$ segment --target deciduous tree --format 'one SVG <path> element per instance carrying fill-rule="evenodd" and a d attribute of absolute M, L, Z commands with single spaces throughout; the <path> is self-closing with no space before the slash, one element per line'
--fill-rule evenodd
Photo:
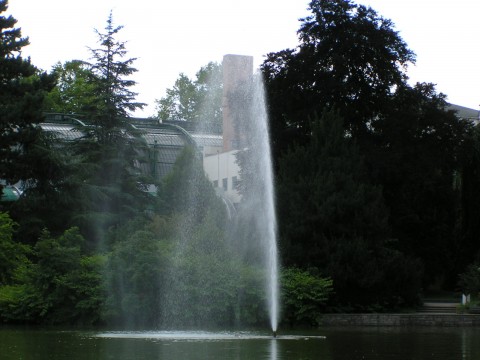
<path fill-rule="evenodd" d="M 406 82 L 405 66 L 415 61 L 415 56 L 394 28 L 393 22 L 379 15 L 371 8 L 356 4 L 350 0 L 312 0 L 309 5 L 312 15 L 302 19 L 298 34 L 300 43 L 296 48 L 268 54 L 262 66 L 262 70 L 265 75 L 270 108 L 272 136 L 276 154 L 285 151 L 292 142 L 298 141 L 303 142 L 307 140 L 310 131 L 307 119 L 314 111 L 321 112 L 325 108 L 335 107 L 345 119 L 345 125 L 355 138 L 371 131 L 370 125 L 380 111 L 384 108 L 394 89 Z"/>
<path fill-rule="evenodd" d="M 158 111 L 157 116 L 160 120 L 165 121 L 171 120 L 176 121 L 193 121 L 200 130 L 205 130 L 217 132 L 221 130 L 222 116 L 222 66 L 216 63 L 210 62 L 196 73 L 196 78 L 193 80 L 184 74 L 180 74 L 173 87 L 166 90 L 166 96 L 156 101 Z"/>
<path fill-rule="evenodd" d="M 80 60 L 73 60 L 62 63 L 57 63 L 53 68 L 52 74 L 57 78 L 56 86 L 47 94 L 44 109 L 45 111 L 72 114 L 81 114 L 91 107 L 95 98 L 95 94 L 93 86 L 93 82 L 94 76 L 88 64 Z"/>

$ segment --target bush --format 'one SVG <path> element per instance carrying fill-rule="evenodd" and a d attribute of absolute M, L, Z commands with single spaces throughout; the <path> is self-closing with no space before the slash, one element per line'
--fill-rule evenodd
<path fill-rule="evenodd" d="M 314 275 L 307 271 L 296 268 L 283 269 L 281 279 L 283 306 L 283 319 L 292 326 L 299 324 L 318 325 L 322 311 L 325 307 L 325 305 L 333 291 L 333 281 L 329 278 L 324 278 Z"/>
<path fill-rule="evenodd" d="M 104 299 L 102 279 L 102 270 L 104 262 L 104 257 L 99 255 L 88 256 L 83 253 L 82 248 L 84 241 L 77 228 L 71 228 L 57 238 L 51 237 L 47 230 L 43 232 L 32 252 L 33 261 L 24 262 L 15 269 L 12 284 L 0 287 L 0 312 L 2 321 L 31 322 L 53 324 L 93 324 L 101 322 L 101 316 L 100 312 Z"/>
<path fill-rule="evenodd" d="M 480 263 L 476 262 L 477 263 L 470 264 L 467 268 L 465 272 L 459 275 L 459 279 L 458 284 L 460 288 L 464 294 L 470 294 L 476 299 L 480 298 Z"/>

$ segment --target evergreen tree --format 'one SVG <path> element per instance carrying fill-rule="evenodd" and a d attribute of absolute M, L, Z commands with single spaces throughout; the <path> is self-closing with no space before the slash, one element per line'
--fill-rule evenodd
<path fill-rule="evenodd" d="M 33 244 L 39 237 L 42 231 L 47 228 L 55 235 L 59 235 L 70 225 L 72 216 L 77 206 L 77 200 L 74 195 L 75 191 L 82 185 L 78 176 L 80 160 L 68 150 L 69 143 L 54 133 L 42 131 L 31 148 L 29 154 L 24 164 L 30 174 L 24 184 L 25 190 L 18 201 L 10 205 L 9 211 L 19 224 L 16 238 L 24 242 Z"/>
<path fill-rule="evenodd" d="M 373 243 L 382 243 L 388 236 L 388 212 L 384 204 L 381 189 L 370 184 L 364 161 L 357 148 L 352 142 L 352 138 L 346 137 L 341 118 L 335 112 L 325 112 L 321 118 L 315 117 L 313 121 L 312 138 L 310 144 L 293 146 L 280 160 L 280 165 L 278 185 L 279 201 L 278 205 L 280 230 L 286 265 L 320 266 L 328 260 L 330 248 L 327 239 L 344 239 L 363 238 Z"/>
<path fill-rule="evenodd" d="M 336 107 L 344 119 L 344 128 L 358 146 L 358 151 L 363 155 L 366 175 L 370 183 L 382 185 L 385 205 L 390 213 L 388 224 L 398 249 L 407 255 L 420 258 L 425 267 L 425 286 L 437 282 L 452 288 L 455 278 L 451 275 L 459 272 L 457 264 L 461 251 L 458 239 L 457 204 L 458 194 L 453 186 L 454 176 L 460 169 L 461 150 L 470 132 L 468 125 L 456 118 L 454 112 L 448 111 L 444 94 L 437 94 L 433 85 L 423 83 L 412 87 L 407 84 L 406 67 L 415 61 L 415 56 L 395 30 L 392 22 L 380 16 L 371 8 L 355 4 L 350 0 L 312 0 L 310 4 L 311 15 L 303 19 L 299 32 L 300 45 L 295 49 L 288 49 L 268 55 L 262 67 L 266 80 L 270 106 L 272 136 L 275 158 L 279 159 L 292 145 L 313 141 L 311 122 L 307 121 L 310 114 L 319 109 Z"/>
<path fill-rule="evenodd" d="M 99 240 L 103 238 L 108 227 L 119 224 L 129 218 L 140 215 L 149 203 L 149 197 L 146 191 L 146 183 L 150 181 L 142 177 L 137 165 L 142 161 L 142 154 L 147 144 L 140 136 L 139 131 L 129 124 L 128 119 L 130 112 L 143 107 L 145 105 L 135 101 L 136 93 L 130 89 L 136 83 L 127 77 L 137 71 L 132 65 L 136 58 L 125 58 L 127 54 L 125 42 L 118 41 L 116 37 L 122 26 L 114 27 L 111 12 L 104 33 L 97 31 L 100 47 L 91 50 L 94 62 L 90 66 L 88 80 L 94 96 L 84 107 L 87 121 L 91 126 L 84 126 L 78 129 L 86 135 L 77 141 L 74 147 L 74 153 L 82 157 L 81 180 L 83 184 L 78 193 L 78 212 L 74 220 L 84 231 L 88 231 L 87 238 Z"/>
<path fill-rule="evenodd" d="M 288 266 L 297 266 L 305 269 L 316 268 L 323 274 L 332 278 L 336 301 L 343 306 L 350 304 L 364 310 L 369 304 L 377 304 L 382 307 L 394 307 L 407 303 L 412 304 L 416 303 L 420 284 L 418 264 L 389 247 L 388 211 L 384 203 L 381 189 L 371 184 L 364 161 L 352 139 L 344 130 L 341 118 L 335 112 L 325 112 L 321 119 L 315 118 L 312 125 L 312 139 L 307 145 L 295 145 L 279 160 L 278 195 L 280 245 L 283 256 L 282 263 Z"/>
<path fill-rule="evenodd" d="M 110 144 L 124 140 L 123 130 L 128 129 L 127 119 L 132 111 L 143 108 L 145 104 L 134 101 L 137 94 L 130 89 L 137 83 L 127 77 L 138 71 L 132 66 L 136 58 L 125 58 L 127 54 L 126 43 L 115 38 L 123 26 L 114 26 L 112 14 L 110 12 L 105 29 L 105 33 L 95 30 L 98 37 L 100 48 L 89 48 L 92 54 L 93 62 L 90 69 L 93 74 L 93 89 L 96 101 L 91 106 L 88 114 L 95 127 L 94 132 L 99 144 Z"/>
<path fill-rule="evenodd" d="M 42 105 L 45 93 L 54 86 L 53 77 L 39 71 L 31 64 L 30 59 L 23 58 L 21 54 L 22 48 L 29 44 L 28 38 L 22 37 L 20 28 L 15 28 L 16 20 L 11 16 L 1 16 L 0 17 L 0 179 L 12 184 L 22 180 L 35 179 L 34 170 L 26 165 L 27 160 L 31 152 L 35 149 L 41 130 L 37 124 L 42 121 Z M 0 0 L 0 15 L 7 10 L 8 0 Z"/>
<path fill-rule="evenodd" d="M 424 285 L 427 287 L 433 283 L 453 289 L 456 281 L 456 275 L 464 269 L 456 267 L 463 250 L 458 242 L 457 226 L 456 222 L 459 192 L 454 185 L 455 175 L 459 173 L 466 143 L 470 136 L 471 126 L 468 122 L 458 119 L 453 111 L 448 111 L 444 94 L 437 94 L 432 84 L 418 84 L 414 87 L 399 87 L 396 91 L 389 108 L 384 110 L 375 123 L 375 148 L 369 155 L 373 178 L 383 186 L 385 200 L 390 210 L 390 223 L 393 238 L 398 239 L 398 248 L 405 253 L 421 259 L 425 267 Z"/>
<path fill-rule="evenodd" d="M 467 264 L 480 261 L 480 245 L 478 241 L 480 237 L 480 211 L 478 204 L 480 201 L 480 127 L 477 125 L 473 130 L 466 142 L 462 152 L 459 158 L 461 166 L 459 171 L 455 173 L 454 182 L 454 186 L 459 195 L 458 199 L 456 232 L 458 256 L 456 260 L 455 273 L 456 274 L 464 271 Z"/>

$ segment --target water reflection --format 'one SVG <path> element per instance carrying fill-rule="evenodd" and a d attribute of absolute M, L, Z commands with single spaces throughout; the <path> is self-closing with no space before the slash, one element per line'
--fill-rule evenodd
<path fill-rule="evenodd" d="M 281 360 L 278 358 L 277 351 L 278 342 L 276 339 L 272 339 L 271 341 L 270 339 L 270 355 L 269 360 Z"/>
<path fill-rule="evenodd" d="M 206 334 L 185 334 L 181 339 L 172 337 L 160 338 L 158 333 L 148 333 L 142 338 L 140 333 L 113 333 L 111 337 L 101 337 L 99 333 L 76 331 L 62 331 L 18 328 L 12 329 L 0 328 L 0 360 L 16 360 L 20 359 L 39 360 L 114 360 L 175 360 L 179 359 L 242 360 L 262 359 L 267 360 L 335 360 L 386 359 L 393 360 L 416 359 L 455 360 L 480 360 L 480 328 L 373 328 L 324 329 L 319 333 L 327 338 L 318 337 L 319 331 L 312 333 L 310 337 L 286 335 L 274 339 L 266 334 L 253 333 L 250 338 L 243 332 L 240 337 L 232 333 L 221 333 L 210 339 L 206 338 Z"/>

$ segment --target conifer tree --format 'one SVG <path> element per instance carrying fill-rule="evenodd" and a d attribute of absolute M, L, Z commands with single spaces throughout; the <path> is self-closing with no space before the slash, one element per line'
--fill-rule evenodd
<path fill-rule="evenodd" d="M 100 240 L 106 229 L 141 213 L 148 202 L 148 197 L 145 188 L 146 180 L 141 178 L 138 167 L 145 144 L 137 130 L 129 124 L 128 117 L 133 110 L 142 108 L 144 104 L 135 101 L 136 93 L 130 89 L 136 82 L 128 77 L 137 71 L 132 65 L 136 58 L 127 58 L 126 43 L 115 39 L 123 26 L 114 26 L 111 12 L 104 33 L 95 30 L 98 36 L 99 47 L 91 50 L 93 61 L 90 65 L 89 87 L 95 96 L 86 103 L 85 112 L 87 120 L 91 125 L 80 129 L 86 135 L 77 141 L 74 147 L 74 153 L 83 157 L 83 185 L 79 194 L 79 210 L 74 223 L 79 225 L 86 233 L 87 238 Z"/>
<path fill-rule="evenodd" d="M 29 44 L 28 37 L 22 37 L 21 28 L 15 28 L 17 21 L 13 16 L 0 15 L 0 178 L 12 184 L 22 180 L 28 180 L 34 177 L 34 169 L 30 167 L 27 160 L 32 151 L 36 146 L 41 130 L 37 125 L 42 119 L 42 104 L 45 92 L 53 88 L 53 77 L 39 71 L 31 64 L 30 59 L 22 57 L 22 49 Z M 8 7 L 8 0 L 0 0 L 0 14 L 4 13 Z"/>
<path fill-rule="evenodd" d="M 341 305 L 354 304 L 360 308 L 368 304 L 380 304 L 386 307 L 393 307 L 404 304 L 416 304 L 420 283 L 418 262 L 404 256 L 391 247 L 388 219 L 388 211 L 383 201 L 382 189 L 369 181 L 367 169 L 364 160 L 353 140 L 344 129 L 342 119 L 332 110 L 311 122 L 312 134 L 310 143 L 294 145 L 279 161 L 278 201 L 280 232 L 280 244 L 283 255 L 282 265 L 319 269 L 322 274 L 332 278 L 336 300 Z"/>
<path fill-rule="evenodd" d="M 95 125 L 97 139 L 101 143 L 110 143 L 115 142 L 118 137 L 123 138 L 121 130 L 126 128 L 126 120 L 132 111 L 143 108 L 145 104 L 141 103 L 135 101 L 137 94 L 130 89 L 137 83 L 128 77 L 137 71 L 132 65 L 136 58 L 125 58 L 127 54 L 126 46 L 126 42 L 117 40 L 116 37 L 123 26 L 114 26 L 112 13 L 110 13 L 105 29 L 105 33 L 95 30 L 98 37 L 99 48 L 90 48 L 94 62 L 90 64 L 93 75 L 94 91 L 97 100 L 92 106 L 90 114 L 90 118 L 94 121 Z"/>

